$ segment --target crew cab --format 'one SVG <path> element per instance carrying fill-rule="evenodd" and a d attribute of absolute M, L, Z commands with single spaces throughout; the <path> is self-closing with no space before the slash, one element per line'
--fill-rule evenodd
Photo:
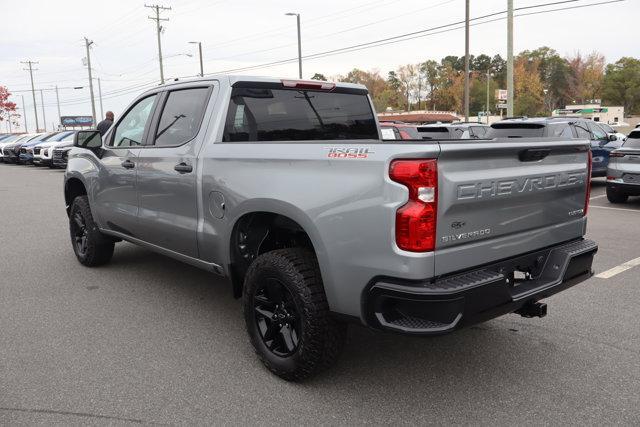
<path fill-rule="evenodd" d="M 98 131 L 78 131 L 68 159 L 64 187 L 72 248 L 80 264 L 91 267 L 109 262 L 117 242 L 125 240 L 228 278 L 235 296 L 242 299 L 246 329 L 258 357 L 270 371 L 288 380 L 303 380 L 336 360 L 344 343 L 347 323 L 354 322 L 384 331 L 421 336 L 442 334 L 508 313 L 540 317 L 546 314 L 545 298 L 588 279 L 597 245 L 584 237 L 590 185 L 590 145 L 588 140 L 531 138 L 461 141 L 415 140 L 384 142 L 371 101 L 364 85 L 237 76 L 218 76 L 162 85 L 138 96 L 102 138 Z"/>

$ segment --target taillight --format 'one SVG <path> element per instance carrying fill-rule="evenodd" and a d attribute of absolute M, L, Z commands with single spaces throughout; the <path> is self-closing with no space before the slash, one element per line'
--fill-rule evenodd
<path fill-rule="evenodd" d="M 587 180 L 586 181 L 587 185 L 585 203 L 584 205 L 583 216 L 586 216 L 588 211 L 590 198 L 591 184 L 592 162 L 592 154 L 590 150 L 589 149 L 588 153 Z"/>
<path fill-rule="evenodd" d="M 311 80 L 281 80 L 283 86 L 285 87 L 302 89 L 321 90 L 325 90 L 329 91 L 335 88 L 335 83 L 319 81 Z"/>
<path fill-rule="evenodd" d="M 612 157 L 625 157 L 625 154 L 623 153 L 612 152 L 609 156 Z"/>
<path fill-rule="evenodd" d="M 399 208 L 396 214 L 396 244 L 400 249 L 413 252 L 425 252 L 434 250 L 436 237 L 437 201 L 437 190 L 438 180 L 436 159 L 418 159 L 406 160 L 395 160 L 390 163 L 389 175 L 392 180 L 406 186 L 409 191 L 409 201 Z"/>

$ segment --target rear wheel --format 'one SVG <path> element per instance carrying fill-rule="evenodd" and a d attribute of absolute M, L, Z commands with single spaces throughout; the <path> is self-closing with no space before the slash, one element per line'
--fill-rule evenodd
<path fill-rule="evenodd" d="M 607 198 L 609 202 L 617 204 L 620 203 L 625 203 L 628 199 L 629 196 L 612 189 L 611 187 L 607 187 L 606 192 Z"/>
<path fill-rule="evenodd" d="M 346 325 L 335 320 L 330 314 L 317 261 L 313 253 L 305 249 L 293 248 L 271 251 L 259 256 L 250 266 L 244 281 L 243 303 L 246 327 L 255 350 L 264 365 L 275 374 L 286 380 L 295 381 L 307 378 L 335 361 L 339 355 L 343 346 L 346 334 Z"/>
<path fill-rule="evenodd" d="M 109 262 L 113 254 L 114 248 L 114 240 L 100 232 L 97 225 L 94 221 L 92 216 L 87 196 L 78 196 L 73 200 L 69 218 L 71 242 L 76 256 L 79 262 L 86 266 L 97 266 Z"/>

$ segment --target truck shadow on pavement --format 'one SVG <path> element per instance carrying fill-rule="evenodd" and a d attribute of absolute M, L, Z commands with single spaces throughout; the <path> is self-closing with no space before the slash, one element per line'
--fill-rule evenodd
<path fill-rule="evenodd" d="M 482 381 L 499 381 L 494 377 L 515 376 L 517 383 L 525 383 L 558 359 L 553 344 L 533 337 L 523 338 L 516 327 L 503 318 L 438 337 L 410 337 L 376 331 L 357 325 L 351 325 L 343 355 L 335 366 L 304 384 L 289 384 L 295 388 L 320 387 L 352 393 L 353 388 L 366 383 L 367 393 L 399 393 L 417 389 L 429 396 L 461 387 L 481 387 Z M 193 313 L 206 313 L 202 318 L 190 317 L 187 321 L 201 323 L 196 328 L 207 332 L 203 335 L 212 347 L 220 346 L 221 340 L 228 340 L 231 334 L 235 365 L 247 365 L 236 374 L 263 377 L 264 380 L 281 381 L 267 372 L 257 360 L 245 332 L 241 301 L 232 298 L 230 284 L 214 275 L 171 259 L 128 244 L 118 244 L 112 263 L 101 269 L 103 275 L 129 271 L 130 280 L 127 286 L 140 286 L 157 297 L 171 297 L 174 301 L 157 301 L 162 308 L 173 307 L 179 311 L 185 303 Z M 136 281 L 136 277 L 145 277 L 145 283 Z M 201 342 L 193 342 L 193 346 L 202 346 Z M 508 314 L 514 320 L 522 318 Z M 220 336 L 220 330 L 227 332 Z"/>

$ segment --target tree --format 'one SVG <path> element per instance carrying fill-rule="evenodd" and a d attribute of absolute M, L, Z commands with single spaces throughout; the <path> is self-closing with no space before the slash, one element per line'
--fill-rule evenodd
<path fill-rule="evenodd" d="M 544 110 L 544 89 L 539 72 L 539 60 L 535 59 L 530 61 L 527 55 L 519 55 L 516 59 L 514 65 L 514 84 L 515 88 L 514 99 L 514 111 L 516 115 L 520 115 L 535 116 L 541 114 Z"/>
<path fill-rule="evenodd" d="M 327 79 L 324 74 L 319 73 L 315 73 L 311 78 L 313 80 L 317 80 L 326 81 Z"/>
<path fill-rule="evenodd" d="M 411 99 L 412 95 L 417 88 L 417 67 L 412 64 L 408 64 L 402 66 L 398 68 L 397 73 L 397 77 L 401 84 L 404 93 L 406 98 L 406 108 L 409 112 L 411 108 Z"/>
<path fill-rule="evenodd" d="M 640 60 L 629 57 L 623 57 L 614 64 L 607 65 L 603 83 L 603 98 L 609 104 L 623 105 L 625 109 L 625 114 L 636 114 L 640 113 Z"/>
<path fill-rule="evenodd" d="M 16 113 L 16 103 L 7 100 L 10 98 L 11 94 L 5 86 L 0 86 L 0 122 L 9 120 L 11 124 L 18 125 L 17 119 L 21 116 Z"/>
<path fill-rule="evenodd" d="M 595 52 L 590 54 L 585 58 L 578 51 L 574 56 L 567 59 L 570 69 L 570 73 L 568 81 L 570 94 L 574 100 L 583 103 L 601 97 L 601 93 L 604 74 L 604 70 L 605 58 L 600 54 Z"/>

